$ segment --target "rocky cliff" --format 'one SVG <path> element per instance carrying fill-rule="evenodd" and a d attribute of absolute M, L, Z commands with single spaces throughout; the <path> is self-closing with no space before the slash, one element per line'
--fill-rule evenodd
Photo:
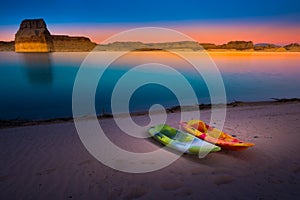
<path fill-rule="evenodd" d="M 62 52 L 74 52 L 78 51 L 85 52 L 91 51 L 96 47 L 96 43 L 91 42 L 89 38 L 83 37 L 72 37 L 65 35 L 52 35 L 52 39 L 54 48 L 55 51 Z"/>
<path fill-rule="evenodd" d="M 259 43 L 254 45 L 254 50 L 259 51 L 275 51 L 279 48 L 281 47 L 274 44 L 266 43 Z"/>
<path fill-rule="evenodd" d="M 217 46 L 221 49 L 231 49 L 242 50 L 253 49 L 254 46 L 252 41 L 231 41 L 226 44 L 221 45 Z"/>
<path fill-rule="evenodd" d="M 300 51 L 300 44 L 296 43 L 292 43 L 283 47 L 285 48 L 285 49 L 289 51 Z"/>
<path fill-rule="evenodd" d="M 205 49 L 217 49 L 218 47 L 218 46 L 212 43 L 200 43 L 201 46 Z"/>
<path fill-rule="evenodd" d="M 78 51 L 91 51 L 96 45 L 95 43 L 91 42 L 89 38 L 83 37 L 71 37 L 64 35 L 51 35 L 47 28 L 45 21 L 42 19 L 27 19 L 23 20 L 18 31 L 15 35 L 15 52 L 40 52 L 67 51 L 71 52 Z"/>
<path fill-rule="evenodd" d="M 15 35 L 15 51 L 18 52 L 50 52 L 54 50 L 53 44 L 50 32 L 48 30 L 45 21 L 42 19 L 36 19 L 32 20 L 26 19 L 27 20 L 23 20 L 19 28 L 19 29 Z"/>
<path fill-rule="evenodd" d="M 15 45 L 14 41 L 7 42 L 1 41 L 0 42 L 0 51 L 14 51 L 15 49 Z"/>

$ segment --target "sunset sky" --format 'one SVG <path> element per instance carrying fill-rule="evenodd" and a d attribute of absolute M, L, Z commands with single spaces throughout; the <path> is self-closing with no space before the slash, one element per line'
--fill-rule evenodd
<path fill-rule="evenodd" d="M 0 40 L 8 41 L 14 39 L 14 36 L 22 19 L 29 18 L 44 18 L 52 35 L 53 34 L 84 35 L 89 37 L 95 42 L 100 43 L 107 38 L 116 33 L 132 28 L 148 26 L 154 26 L 174 29 L 186 34 L 199 42 L 210 42 L 218 44 L 226 43 L 231 40 L 251 40 L 255 43 L 260 43 L 265 42 L 283 45 L 293 42 L 300 42 L 300 1 L 296 0 L 266 0 L 262 1 L 258 0 L 246 1 L 229 0 L 225 1 L 218 0 L 212 1 L 187 0 L 179 2 L 169 0 L 161 1 L 157 0 L 149 1 L 138 0 L 124 1 L 110 1 L 72 0 L 62 1 L 56 0 L 49 2 L 38 1 L 4 0 L 0 9 Z"/>

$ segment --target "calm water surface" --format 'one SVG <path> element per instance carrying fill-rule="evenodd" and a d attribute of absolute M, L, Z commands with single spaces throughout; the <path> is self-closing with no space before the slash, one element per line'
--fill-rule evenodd
<path fill-rule="evenodd" d="M 40 54 L 28 53 L 0 52 L 0 59 L 0 119 L 45 119 L 72 116 L 72 93 L 74 81 L 78 70 L 87 53 L 50 53 Z M 300 53 L 211 53 L 211 57 L 221 72 L 225 87 L 228 102 L 237 101 L 253 101 L 270 100 L 270 98 L 300 98 Z M 123 57 L 112 64 L 101 79 L 95 96 L 97 113 L 99 114 L 111 112 L 110 103 L 111 92 L 119 79 L 134 66 L 150 62 L 163 63 L 173 67 L 185 76 L 197 94 L 198 103 L 210 103 L 209 93 L 203 78 L 197 74 L 189 64 L 181 59 L 165 53 L 153 52 L 136 52 Z M 141 87 L 132 95 L 129 107 L 131 111 L 148 110 L 151 105 L 158 104 L 168 107 L 178 105 L 178 101 L 173 93 L 167 88 L 157 84 L 149 84 Z M 180 89 L 181 86 L 176 75 L 163 71 L 149 69 L 149 71 L 135 72 L 134 76 L 138 79 L 153 77 L 154 81 L 157 77 L 169 79 Z M 90 67 L 91 73 L 98 68 Z"/>

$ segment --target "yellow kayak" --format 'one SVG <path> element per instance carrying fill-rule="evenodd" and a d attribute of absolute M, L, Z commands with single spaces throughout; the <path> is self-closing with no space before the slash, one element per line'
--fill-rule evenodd
<path fill-rule="evenodd" d="M 186 122 L 182 122 L 180 123 L 182 128 L 189 133 L 201 139 L 211 143 L 219 146 L 223 149 L 236 150 L 242 150 L 255 145 L 255 144 L 242 141 L 228 134 L 223 132 L 216 128 L 212 127 L 211 127 L 200 120 L 193 120 Z"/>

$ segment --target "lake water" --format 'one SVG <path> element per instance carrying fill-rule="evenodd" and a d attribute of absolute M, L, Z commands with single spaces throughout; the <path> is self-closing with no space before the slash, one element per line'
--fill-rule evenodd
<path fill-rule="evenodd" d="M 72 91 L 77 72 L 82 62 L 89 53 L 45 53 L 41 54 L 27 53 L 0 52 L 0 91 L 1 95 L 0 104 L 0 119 L 45 119 L 72 116 Z M 261 101 L 273 98 L 300 98 L 300 53 L 227 53 L 209 53 L 212 59 L 220 71 L 224 82 L 228 102 L 237 101 Z M 203 78 L 185 61 L 173 55 L 162 52 L 133 52 L 113 62 L 103 75 L 99 83 L 97 92 L 95 96 L 97 114 L 111 113 L 110 103 L 112 92 L 116 83 L 124 75 L 134 66 L 146 63 L 161 63 L 171 66 L 185 76 L 197 94 L 198 103 L 210 103 L 209 93 Z M 174 93 L 167 88 L 158 84 L 147 84 L 137 89 L 130 98 L 129 111 L 137 111 L 148 110 L 152 104 L 161 104 L 166 107 L 174 106 L 179 104 Z M 174 83 L 174 87 L 182 88 L 177 76 L 161 69 L 156 71 L 154 67 L 148 70 L 133 72 L 133 79 L 139 80 L 153 78 L 167 79 Z M 91 66 L 88 70 L 92 73 L 100 69 Z M 203 70 L 208 70 L 203 65 Z M 88 83 L 89 77 L 86 77 Z M 120 104 L 123 101 L 121 97 Z"/>

